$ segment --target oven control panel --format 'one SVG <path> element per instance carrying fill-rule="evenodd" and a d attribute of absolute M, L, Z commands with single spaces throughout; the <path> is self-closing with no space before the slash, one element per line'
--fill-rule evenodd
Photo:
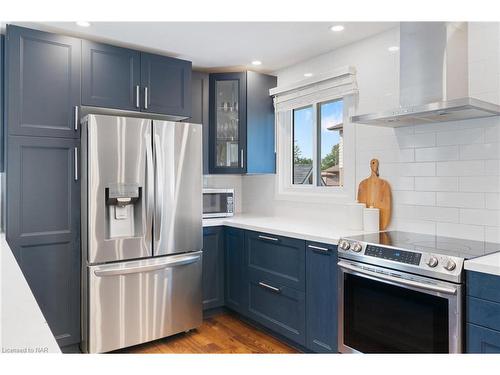
<path fill-rule="evenodd" d="M 402 263 L 415 265 L 419 265 L 421 260 L 422 255 L 421 253 L 406 251 L 398 249 L 383 247 L 372 245 L 367 245 L 364 255 L 369 256 L 395 261 Z"/>

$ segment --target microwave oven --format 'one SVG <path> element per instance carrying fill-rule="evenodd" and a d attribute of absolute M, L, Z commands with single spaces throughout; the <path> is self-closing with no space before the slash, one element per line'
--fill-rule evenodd
<path fill-rule="evenodd" d="M 207 188 L 203 190 L 203 218 L 211 218 L 226 217 L 233 216 L 234 212 L 234 189 L 229 189 Z"/>

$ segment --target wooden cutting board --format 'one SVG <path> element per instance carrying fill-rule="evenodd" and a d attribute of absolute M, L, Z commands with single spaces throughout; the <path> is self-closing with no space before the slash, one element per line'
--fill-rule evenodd
<path fill-rule="evenodd" d="M 371 175 L 360 182 L 358 189 L 357 199 L 359 203 L 365 203 L 367 207 L 371 207 L 378 208 L 380 212 L 380 219 L 379 224 L 380 230 L 385 230 L 390 222 L 392 210 L 392 202 L 391 189 L 389 184 L 386 180 L 379 178 L 379 161 L 375 159 L 370 160 Z"/>

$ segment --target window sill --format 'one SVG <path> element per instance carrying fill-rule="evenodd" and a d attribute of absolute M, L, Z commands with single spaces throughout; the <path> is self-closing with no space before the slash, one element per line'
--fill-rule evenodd
<path fill-rule="evenodd" d="M 291 187 L 281 190 L 277 189 L 275 196 L 275 200 L 321 203 L 346 204 L 352 201 L 352 197 L 346 192 L 344 188 L 337 188 L 333 187 L 327 188 L 292 187 Z"/>

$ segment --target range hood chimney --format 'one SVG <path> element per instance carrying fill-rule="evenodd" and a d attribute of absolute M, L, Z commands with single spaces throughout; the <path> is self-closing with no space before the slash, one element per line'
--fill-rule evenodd
<path fill-rule="evenodd" d="M 362 115 L 352 117 L 352 122 L 365 124 L 395 127 L 419 124 L 473 119 L 500 115 L 500 105 L 483 101 L 469 96 L 468 69 L 468 25 L 464 22 L 402 22 L 400 28 L 400 108 L 379 113 Z"/>

